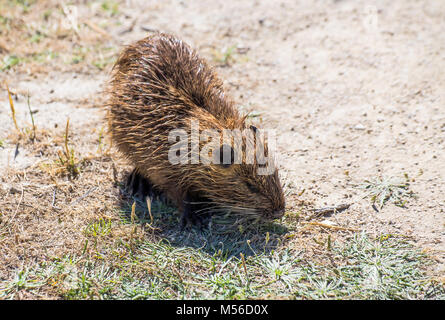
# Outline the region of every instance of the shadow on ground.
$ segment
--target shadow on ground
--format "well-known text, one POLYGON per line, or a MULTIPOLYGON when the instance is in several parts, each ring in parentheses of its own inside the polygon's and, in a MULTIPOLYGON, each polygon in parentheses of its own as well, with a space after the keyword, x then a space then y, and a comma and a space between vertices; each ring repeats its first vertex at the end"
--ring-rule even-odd
POLYGON ((216 255, 226 259, 232 256, 238 256, 242 253, 245 257, 258 254, 266 254, 275 249, 279 244, 283 236, 289 231, 285 226, 275 222, 243 224, 236 224, 229 218, 223 220, 223 221, 211 218, 209 224, 204 226, 188 225, 183 229, 181 227, 180 216, 175 207, 166 205, 157 199, 151 203, 151 217, 146 203, 135 197, 131 197, 124 192, 122 188, 119 186, 122 197, 120 201, 118 210, 121 218, 124 223, 136 223, 142 225, 148 238, 154 233, 174 247, 186 247, 198 249, 211 255, 216 255), (134 213, 132 208, 134 203, 136 203, 134 213))

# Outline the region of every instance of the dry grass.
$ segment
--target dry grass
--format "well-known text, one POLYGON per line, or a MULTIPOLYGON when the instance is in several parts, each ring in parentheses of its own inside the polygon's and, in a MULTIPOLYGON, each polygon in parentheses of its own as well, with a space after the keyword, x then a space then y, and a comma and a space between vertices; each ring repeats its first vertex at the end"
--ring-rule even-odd
MULTIPOLYGON (((0 16, 1 44, 2 58, 0 62, 0 69, 5 73, 14 68, 14 72, 22 72, 27 74, 46 73, 56 71, 94 72, 109 67, 113 63, 117 48, 109 45, 103 41, 104 35, 109 35, 104 29, 109 25, 120 21, 110 19, 112 13, 102 7, 103 1, 94 1, 87 6, 65 5, 63 1, 23 1, 9 0, 0 2, 1 12, 8 13, 0 16), (75 11, 71 10, 74 6, 84 9, 75 11)), ((112 37, 108 36, 109 40, 113 41, 112 37)))

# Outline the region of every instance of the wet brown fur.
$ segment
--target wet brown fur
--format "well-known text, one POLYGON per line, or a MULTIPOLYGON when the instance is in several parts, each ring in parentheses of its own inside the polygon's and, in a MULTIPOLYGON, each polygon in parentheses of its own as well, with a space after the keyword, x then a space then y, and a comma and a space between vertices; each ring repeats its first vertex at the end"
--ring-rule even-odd
POLYGON ((168 151, 172 144, 168 139, 169 132, 174 129, 183 128, 190 134, 190 120, 199 120, 200 131, 206 129, 247 129, 246 117, 239 114, 231 98, 224 93, 222 83, 211 68, 187 44, 172 36, 164 34, 157 34, 143 39, 125 48, 115 64, 109 88, 109 99, 108 103, 110 130, 117 147, 131 162, 139 173, 160 190, 183 211, 186 201, 206 201, 206 212, 226 210, 246 215, 268 218, 275 217, 284 210, 284 197, 276 169, 272 175, 261 176, 256 173, 257 164, 233 164, 227 167, 216 164, 192 164, 172 165, 168 160, 168 151))

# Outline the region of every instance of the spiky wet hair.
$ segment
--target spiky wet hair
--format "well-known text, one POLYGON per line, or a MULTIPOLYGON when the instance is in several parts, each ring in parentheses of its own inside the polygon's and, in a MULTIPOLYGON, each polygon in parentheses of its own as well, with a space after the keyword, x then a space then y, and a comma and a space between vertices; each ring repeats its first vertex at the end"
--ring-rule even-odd
MULTIPOLYGON (((183 211, 186 203, 193 203, 197 205, 193 214, 225 212, 229 211, 239 215, 259 217, 276 217, 284 208, 284 197, 276 168, 271 175, 259 175, 257 170, 259 166, 258 162, 223 165, 219 164, 186 163, 173 165, 169 162, 168 153, 172 145, 168 135, 174 130, 183 129, 188 135, 192 134, 191 121, 199 122, 199 132, 211 129, 221 133, 224 129, 250 130, 257 132, 256 128, 246 125, 246 116, 240 115, 231 98, 224 93, 223 84, 211 67, 189 46, 179 39, 167 34, 156 34, 143 39, 125 48, 119 57, 113 69, 112 76, 108 90, 109 98, 108 102, 110 131, 119 150, 127 157, 137 170, 152 186, 161 191, 183 211)), ((245 136, 242 144, 232 146, 236 152, 246 153, 246 143, 260 143, 257 139, 250 141, 245 136)), ((203 147, 202 140, 199 145, 203 147)))

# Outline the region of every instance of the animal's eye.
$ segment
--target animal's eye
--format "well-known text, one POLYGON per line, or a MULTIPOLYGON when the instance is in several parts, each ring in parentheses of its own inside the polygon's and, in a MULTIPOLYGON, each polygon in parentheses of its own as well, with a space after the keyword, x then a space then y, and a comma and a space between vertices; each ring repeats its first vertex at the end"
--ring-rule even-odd
POLYGON ((259 193, 259 189, 253 184, 249 182, 246 182, 246 184, 249 190, 254 193, 259 193))
POLYGON ((234 163, 235 159, 235 153, 232 147, 226 144, 223 144, 220 149, 219 152, 219 164, 224 167, 229 167, 234 163))

